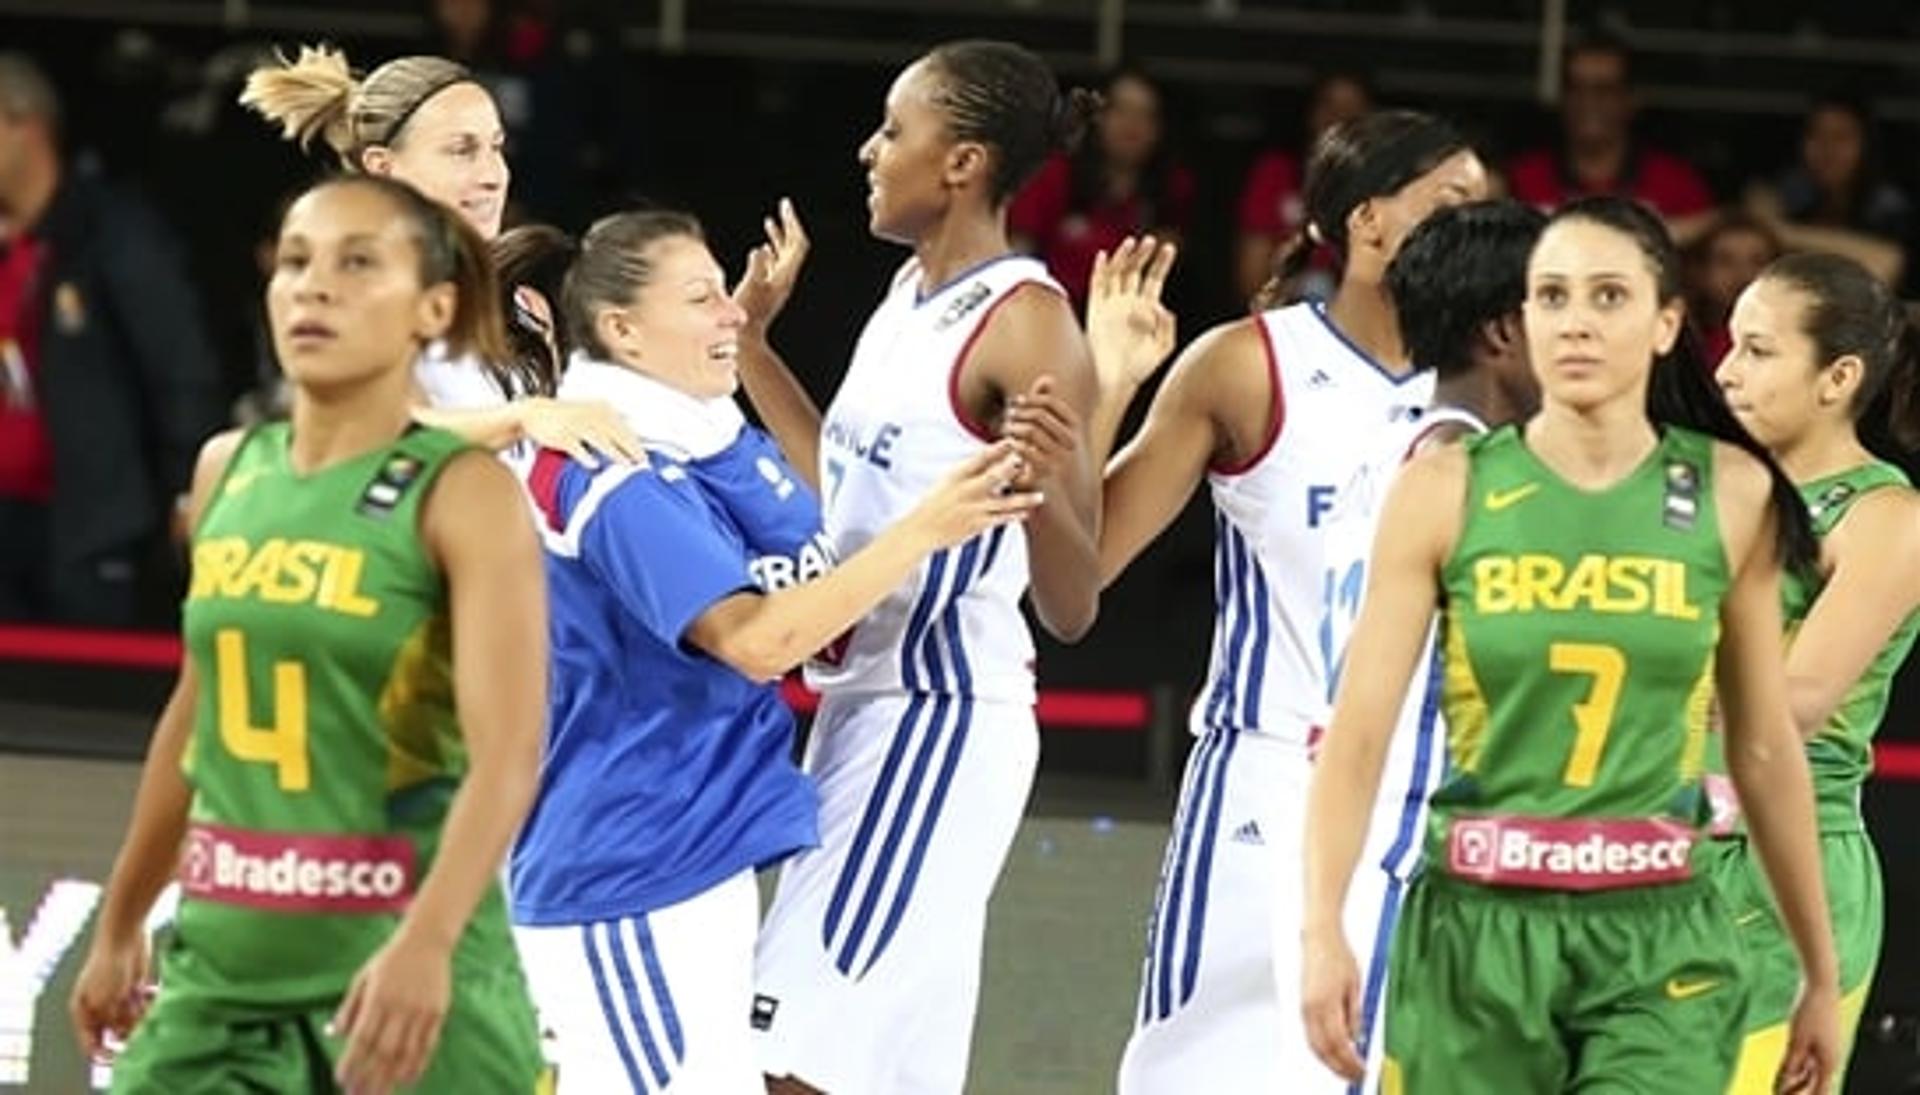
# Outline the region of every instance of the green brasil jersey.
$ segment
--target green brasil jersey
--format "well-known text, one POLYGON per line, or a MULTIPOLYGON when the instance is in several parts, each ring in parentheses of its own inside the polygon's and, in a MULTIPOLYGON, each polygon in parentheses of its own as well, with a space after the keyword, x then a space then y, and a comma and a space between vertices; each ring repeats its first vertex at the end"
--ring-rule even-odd
MULTIPOLYGON (((1913 646, 1920 627, 1920 611, 1903 621, 1858 679, 1849 688, 1821 731, 1807 742, 1807 754, 1814 783, 1817 825, 1825 833, 1858 832, 1865 828, 1859 805, 1860 790, 1872 769, 1872 740, 1885 714, 1895 676, 1913 646)), ((1891 464, 1875 461, 1800 484, 1799 489, 1818 537, 1826 538, 1858 499, 1879 488, 1910 486, 1905 473, 1891 464)), ((1806 577, 1790 571, 1782 576, 1782 614, 1789 646, 1827 583, 1825 576, 1806 577)), ((1726 772, 1721 737, 1715 734, 1708 769, 1718 775, 1726 772)))
POLYGON ((1443 567, 1442 700, 1448 726, 1449 772, 1433 797, 1427 861, 1446 864, 1448 831, 1457 819, 1490 816, 1560 819, 1663 819, 1692 828, 1704 819, 1701 775, 1721 602, 1730 580, 1715 507, 1711 438, 1683 429, 1667 427, 1650 457, 1624 479, 1601 491, 1584 491, 1565 482, 1527 449, 1518 428, 1509 426, 1465 441, 1470 466, 1466 516, 1457 545, 1443 567))
MULTIPOLYGON (((304 476, 289 466, 290 427, 283 423, 255 428, 241 441, 196 530, 182 632, 198 678, 198 702, 182 768, 193 792, 175 946, 165 971, 167 991, 219 1005, 310 1005, 342 995, 356 969, 393 933, 406 898, 431 865, 450 803, 468 763, 453 704, 450 622, 445 582, 420 543, 419 510, 434 478, 467 444, 443 431, 415 428, 388 446, 304 476), (357 878, 359 892, 388 897, 386 909, 341 911, 344 903, 301 899, 354 893, 344 863, 304 861, 277 842, 308 840, 336 849, 357 839, 401 852, 413 862, 403 891, 396 874, 357 878), (215 884, 241 901, 205 896, 215 884)), ((512 946, 497 886, 480 905, 458 948, 455 962, 497 962, 512 946)))

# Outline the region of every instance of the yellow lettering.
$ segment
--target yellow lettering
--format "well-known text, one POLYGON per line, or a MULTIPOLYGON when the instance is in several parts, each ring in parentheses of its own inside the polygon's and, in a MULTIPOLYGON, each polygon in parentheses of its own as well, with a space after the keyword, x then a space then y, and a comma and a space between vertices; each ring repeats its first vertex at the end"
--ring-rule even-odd
POLYGON ((321 584, 321 606, 344 614, 367 617, 377 614, 379 607, 378 602, 359 593, 358 583, 364 564, 364 555, 360 550, 335 547, 321 584))
POLYGON ((278 570, 280 558, 285 547, 285 541, 279 538, 272 538, 261 544, 237 576, 225 589, 227 596, 235 598, 244 598, 251 594, 260 594, 271 585, 278 570))
POLYGON ((262 598, 270 602, 295 604, 307 602, 313 598, 318 582, 315 564, 324 562, 328 550, 327 545, 305 540, 291 543, 282 554, 278 571, 272 584, 261 591, 262 598))
POLYGON ((216 597, 239 599, 254 597, 273 604, 312 604, 322 609, 360 617, 377 615, 379 601, 360 592, 359 586, 366 562, 363 551, 318 541, 270 538, 251 551, 243 538, 227 537, 202 541, 195 545, 189 600, 216 597))
POLYGON ((1646 576, 1656 561, 1640 557, 1631 556, 1608 559, 1608 580, 1614 594, 1611 611, 1636 614, 1646 612, 1651 601, 1646 576))
POLYGON ((1597 555, 1584 555, 1578 560, 1559 594, 1564 608, 1576 608, 1584 601, 1594 612, 1609 612, 1606 585, 1606 557, 1597 555))
POLYGON ((1487 556, 1474 561, 1475 607, 1481 614, 1525 613, 1537 611, 1561 612, 1583 610, 1609 614, 1646 614, 1688 621, 1701 619, 1700 607, 1688 600, 1686 563, 1678 560, 1639 556, 1582 555, 1569 567, 1557 557, 1534 552, 1510 556, 1487 556))
POLYGON ((1480 558, 1475 565, 1475 596, 1477 612, 1484 614, 1499 614, 1514 611, 1514 563, 1511 558, 1502 556, 1480 558))
POLYGON ((245 540, 233 537, 216 538, 195 544, 192 567, 193 571, 189 599, 202 599, 213 595, 230 581, 233 572, 243 565, 248 553, 245 540))
POLYGON ((1559 590, 1565 575, 1565 569, 1558 559, 1543 555, 1529 554, 1519 557, 1518 595, 1516 599, 1519 612, 1533 612, 1536 606, 1549 611, 1563 611, 1568 607, 1559 597, 1559 590))
POLYGON ((311 778, 307 740, 306 680, 304 666, 291 660, 273 663, 274 695, 274 722, 270 728, 252 726, 245 643, 241 630, 228 628, 215 634, 215 669, 220 739, 231 754, 240 760, 270 764, 276 768, 276 783, 281 790, 295 792, 308 790, 311 778))

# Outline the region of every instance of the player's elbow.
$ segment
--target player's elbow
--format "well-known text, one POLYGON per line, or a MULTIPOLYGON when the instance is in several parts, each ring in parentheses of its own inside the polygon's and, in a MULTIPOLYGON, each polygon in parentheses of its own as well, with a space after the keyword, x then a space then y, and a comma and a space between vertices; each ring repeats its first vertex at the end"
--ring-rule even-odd
POLYGON ((758 684, 772 683, 782 678, 800 662, 801 656, 794 653, 793 644, 782 637, 759 628, 748 627, 740 629, 710 651, 716 658, 742 676, 758 684))

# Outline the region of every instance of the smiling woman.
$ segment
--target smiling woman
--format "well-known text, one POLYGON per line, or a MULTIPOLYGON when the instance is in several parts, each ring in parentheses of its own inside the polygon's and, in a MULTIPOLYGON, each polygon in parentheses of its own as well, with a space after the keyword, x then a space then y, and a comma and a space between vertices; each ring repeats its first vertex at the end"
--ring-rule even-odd
MULTIPOLYGON (((460 214, 484 240, 494 240, 501 231, 510 173, 504 153, 505 133, 495 102, 467 68, 446 58, 418 55, 392 59, 357 80, 342 53, 325 47, 302 47, 296 60, 281 59, 253 70, 239 99, 304 148, 318 137, 334 150, 347 173, 393 178, 460 214)), ((625 460, 638 454, 638 445, 605 404, 560 402, 550 398, 553 377, 512 370, 506 354, 451 353, 445 344, 434 340, 418 356, 413 375, 423 407, 418 417, 476 443, 530 459, 521 441, 585 456, 591 451, 625 460)))

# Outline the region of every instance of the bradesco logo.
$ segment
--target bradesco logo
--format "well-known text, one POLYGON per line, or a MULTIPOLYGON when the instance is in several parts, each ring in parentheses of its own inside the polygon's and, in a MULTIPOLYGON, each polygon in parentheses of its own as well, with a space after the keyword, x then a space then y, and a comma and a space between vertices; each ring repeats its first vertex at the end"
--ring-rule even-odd
POLYGON ((391 912, 403 909, 414 888, 415 848, 406 837, 275 833, 200 824, 190 827, 181 867, 182 889, 189 898, 282 911, 323 912, 391 912))
POLYGON ((1493 885, 1575 890, 1594 890, 1682 880, 1691 876, 1690 854, 1697 835, 1688 825, 1662 818, 1579 819, 1500 816, 1455 819, 1451 824, 1448 843, 1448 872, 1456 876, 1493 885))

